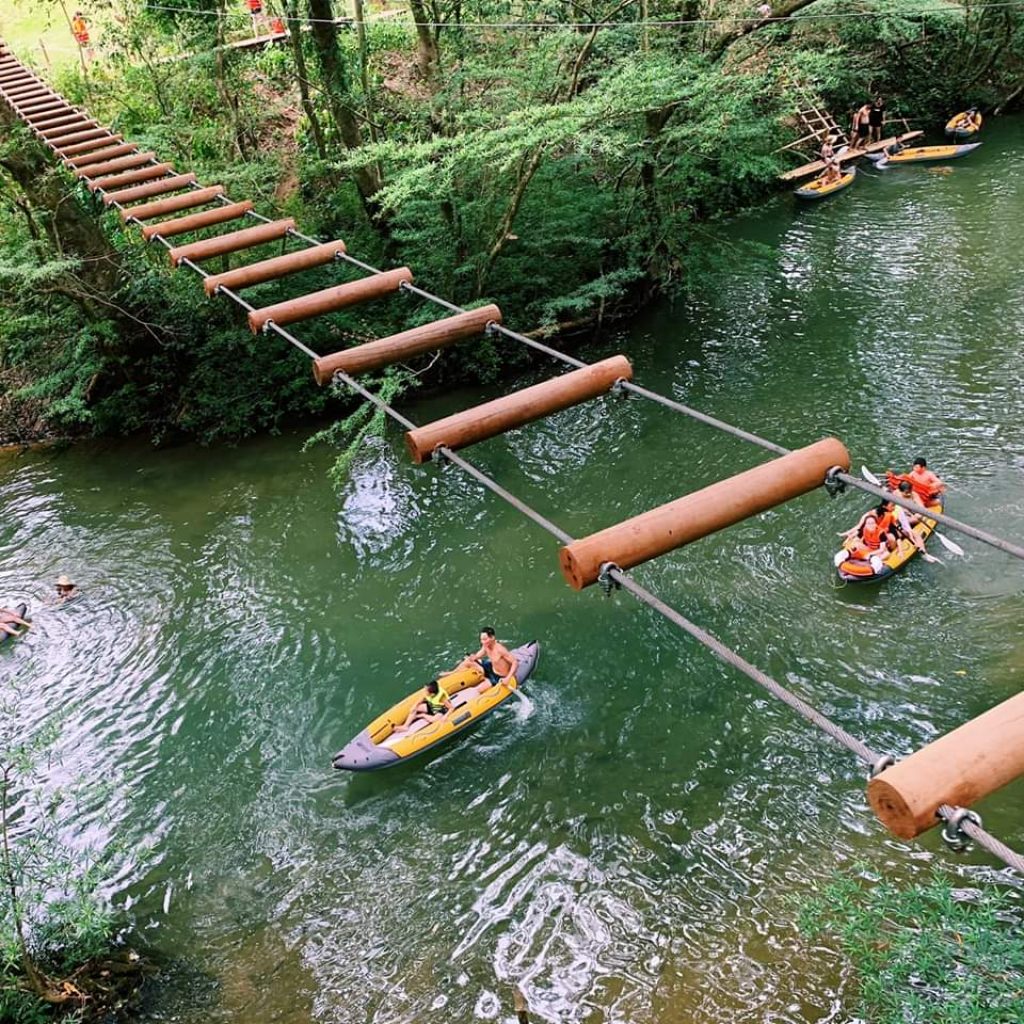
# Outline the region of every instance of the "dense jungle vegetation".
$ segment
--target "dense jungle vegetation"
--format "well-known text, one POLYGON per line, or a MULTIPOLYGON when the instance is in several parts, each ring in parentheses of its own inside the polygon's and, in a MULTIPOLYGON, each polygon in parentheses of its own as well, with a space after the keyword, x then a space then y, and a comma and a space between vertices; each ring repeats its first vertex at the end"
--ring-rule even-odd
MULTIPOLYGON (((290 40, 259 51, 224 48, 251 31, 241 2, 180 0, 158 6, 109 1, 88 8, 101 40, 93 60, 44 72, 65 95, 132 140, 271 215, 292 216, 312 236, 345 239, 350 252, 376 266, 410 266, 420 284, 463 305, 497 302, 517 329, 595 329, 660 294, 697 285, 714 266, 708 242, 717 219, 772 193, 776 174, 803 158, 779 150, 800 135, 794 111, 809 96, 842 117, 869 94, 884 93, 889 108, 929 128, 972 103, 990 110, 1018 99, 1024 60, 1024 14, 1016 8, 914 0, 777 0, 769 21, 749 5, 653 0, 516 0, 409 0, 407 12, 355 8, 355 23, 337 25, 333 18, 354 13, 331 0, 270 4, 268 13, 293 18, 290 40)), ((307 360, 274 338, 252 336, 231 304, 205 300, 193 274, 170 272, 162 250, 150 249, 68 177, 5 108, 0 115, 0 443, 54 434, 145 432, 157 440, 186 436, 209 442, 274 428, 287 417, 346 411, 331 395, 310 385, 307 360)), ((316 351, 329 351, 435 318, 437 311, 406 295, 304 325, 302 336, 316 351)), ((382 384, 392 395, 415 382, 491 378, 522 353, 487 339, 446 353, 421 378, 403 369, 382 384)), ((293 283, 265 285, 246 294, 257 306, 295 293, 293 283)), ((339 281, 343 267, 303 278, 308 289, 339 281)))

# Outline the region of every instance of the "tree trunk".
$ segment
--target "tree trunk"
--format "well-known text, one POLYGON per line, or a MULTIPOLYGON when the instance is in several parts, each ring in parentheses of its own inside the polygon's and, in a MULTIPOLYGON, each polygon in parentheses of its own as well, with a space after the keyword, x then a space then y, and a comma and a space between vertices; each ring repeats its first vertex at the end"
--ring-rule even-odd
POLYGON ((428 23, 432 20, 422 0, 409 0, 409 9, 415 23, 417 39, 417 67, 424 82, 434 91, 439 60, 439 50, 434 28, 428 23))
MULTIPOLYGON (((312 22, 311 30, 332 120, 345 148, 352 151, 360 149, 363 140, 357 119, 352 108, 350 87, 338 44, 332 0, 308 0, 307 7, 312 22)), ((375 223, 380 214, 379 204, 373 199, 381 186, 381 177, 376 167, 363 167, 353 171, 353 177, 367 212, 375 223)))
POLYGON ((288 24, 292 54, 295 65, 301 105, 310 125, 310 129, 319 157, 323 160, 327 160, 327 150, 322 128, 310 95, 308 75, 302 43, 302 37, 297 0, 291 0, 286 5, 286 15, 289 19, 288 24))

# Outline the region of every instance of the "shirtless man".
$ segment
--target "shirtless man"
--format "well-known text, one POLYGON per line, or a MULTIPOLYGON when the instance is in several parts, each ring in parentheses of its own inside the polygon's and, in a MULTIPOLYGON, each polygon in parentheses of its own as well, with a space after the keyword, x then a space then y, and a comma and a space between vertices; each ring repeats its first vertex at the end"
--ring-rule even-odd
POLYGON ((866 102, 856 111, 853 117, 850 144, 850 149, 865 149, 869 141, 871 104, 866 102))
POLYGON ((496 639, 493 627, 487 626, 482 628, 480 635, 481 648, 473 654, 467 656, 456 666, 456 670, 476 665, 485 673, 485 680, 476 687, 480 693, 486 692, 490 686, 508 682, 518 669, 518 661, 508 649, 496 639))
POLYGON ((15 637, 22 635, 25 630, 19 631, 14 628, 15 625, 21 625, 27 628, 31 628, 31 624, 19 616, 12 610, 5 608, 0 608, 0 632, 15 637))

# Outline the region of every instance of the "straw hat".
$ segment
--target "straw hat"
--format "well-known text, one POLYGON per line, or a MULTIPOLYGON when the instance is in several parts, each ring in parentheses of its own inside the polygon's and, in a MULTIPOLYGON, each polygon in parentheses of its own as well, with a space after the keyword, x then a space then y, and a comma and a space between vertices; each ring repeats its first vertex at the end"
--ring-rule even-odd
POLYGON ((56 582, 56 586, 61 587, 74 587, 75 585, 67 575, 61 575, 56 582))

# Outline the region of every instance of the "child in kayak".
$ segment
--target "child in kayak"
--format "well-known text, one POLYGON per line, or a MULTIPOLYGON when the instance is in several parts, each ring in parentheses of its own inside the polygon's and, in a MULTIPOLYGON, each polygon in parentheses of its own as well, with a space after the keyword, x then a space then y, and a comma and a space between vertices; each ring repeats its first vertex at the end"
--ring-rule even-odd
POLYGON ((427 683, 423 692, 423 699, 413 707, 404 723, 400 726, 395 727, 394 732, 399 733, 407 731, 416 720, 423 719, 427 720, 438 715, 442 718, 454 708, 448 693, 435 678, 427 683))

